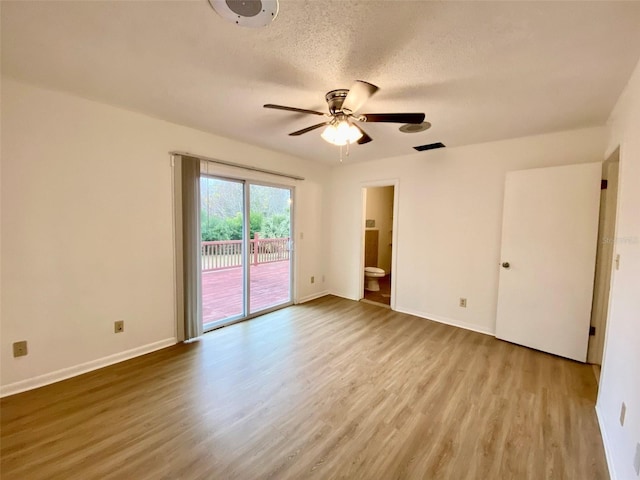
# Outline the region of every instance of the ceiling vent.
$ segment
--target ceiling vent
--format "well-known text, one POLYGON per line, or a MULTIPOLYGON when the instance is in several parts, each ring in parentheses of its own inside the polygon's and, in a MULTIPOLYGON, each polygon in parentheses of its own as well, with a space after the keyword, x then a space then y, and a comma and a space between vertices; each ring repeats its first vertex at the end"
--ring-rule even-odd
POLYGON ((435 143, 434 143, 417 146, 413 147, 414 149, 418 151, 422 151, 434 149, 444 148, 445 146, 443 143, 439 142, 435 143))
POLYGON ((232 23, 245 27, 259 28, 269 25, 277 16, 279 7, 278 0, 209 0, 210 6, 222 17, 232 23))

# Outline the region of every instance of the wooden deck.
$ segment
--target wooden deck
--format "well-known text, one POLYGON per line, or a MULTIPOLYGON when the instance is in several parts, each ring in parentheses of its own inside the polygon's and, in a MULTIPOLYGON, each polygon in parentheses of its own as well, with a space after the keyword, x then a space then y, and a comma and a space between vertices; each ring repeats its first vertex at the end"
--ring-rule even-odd
MULTIPOLYGON (((242 314, 242 267, 236 267, 227 269, 203 272, 202 277, 203 311, 203 322, 206 324, 242 314)), ((289 260, 277 262, 259 264, 250 266, 250 314, 288 301, 290 297, 289 266, 289 260)))

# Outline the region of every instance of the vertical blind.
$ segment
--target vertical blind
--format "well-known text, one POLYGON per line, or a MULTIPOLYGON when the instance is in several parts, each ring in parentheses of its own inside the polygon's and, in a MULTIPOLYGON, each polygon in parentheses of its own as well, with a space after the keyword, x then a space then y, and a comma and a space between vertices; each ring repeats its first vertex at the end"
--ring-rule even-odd
POLYGON ((181 155, 175 155, 174 160, 174 190, 176 229, 176 272, 178 335, 179 340, 190 340, 202 335, 203 328, 202 319, 201 273, 200 250, 201 246, 200 209, 200 159, 193 157, 181 155))

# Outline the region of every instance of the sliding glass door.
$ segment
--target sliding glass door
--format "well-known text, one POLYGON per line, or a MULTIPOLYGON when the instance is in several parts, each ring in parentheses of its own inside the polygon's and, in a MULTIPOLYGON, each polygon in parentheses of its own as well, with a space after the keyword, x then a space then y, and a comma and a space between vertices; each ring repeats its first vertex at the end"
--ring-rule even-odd
POLYGON ((245 319, 266 311, 290 304, 292 299, 292 260, 290 252, 292 190, 287 187, 259 184, 246 181, 204 176, 201 178, 202 290, 202 304, 204 331, 209 330, 245 319))
POLYGON ((212 327, 234 319, 243 317, 245 313, 244 302, 244 257, 243 253, 244 241, 244 182, 208 177, 201 177, 201 224, 202 246, 201 252, 202 274, 202 314, 204 324, 212 327))
POLYGON ((250 184, 250 222, 261 226, 252 232, 251 251, 251 256, 249 264, 250 290, 249 313, 255 313, 291 301, 291 263, 290 254, 291 232, 291 190, 287 188, 263 185, 250 184))

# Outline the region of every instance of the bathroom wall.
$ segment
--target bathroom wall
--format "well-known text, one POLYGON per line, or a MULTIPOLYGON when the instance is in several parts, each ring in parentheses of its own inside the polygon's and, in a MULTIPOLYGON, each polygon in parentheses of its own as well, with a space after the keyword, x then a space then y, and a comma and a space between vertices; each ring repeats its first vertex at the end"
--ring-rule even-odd
POLYGON ((379 230, 378 253, 378 267, 384 269, 387 274, 391 272, 392 235, 393 219, 393 210, 394 186, 388 186, 386 187, 373 187, 367 188, 366 197, 366 219, 370 219, 375 220, 375 228, 379 230))

